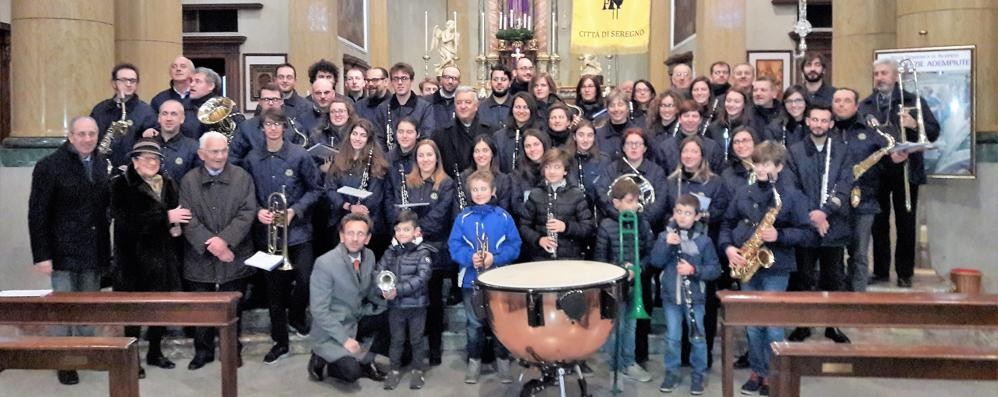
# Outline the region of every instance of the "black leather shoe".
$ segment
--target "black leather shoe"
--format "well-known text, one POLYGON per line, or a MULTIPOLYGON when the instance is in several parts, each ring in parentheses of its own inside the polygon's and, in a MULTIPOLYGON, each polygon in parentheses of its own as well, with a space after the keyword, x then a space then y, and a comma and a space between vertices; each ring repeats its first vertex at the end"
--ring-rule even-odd
POLYGON ((138 379, 145 379, 146 377, 146 373, 145 369, 141 366, 139 368, 138 375, 138 379))
POLYGON ((828 327, 825 331, 825 336, 830 339, 831 339, 836 343, 851 343, 850 339, 840 330, 837 328, 828 327))
POLYGON ((305 337, 309 335, 310 331, 310 327, 307 323, 301 322, 290 322, 289 324, 296 334, 301 337, 305 337))
POLYGON ((739 356, 737 360, 734 362, 733 367, 736 369, 740 369, 749 368, 750 364, 748 358, 748 354, 746 351, 746 353, 739 356))
POLYGON ((378 382, 386 380, 387 375, 384 371, 380 370, 373 362, 368 364, 361 364, 362 376, 378 382))
POLYGON ((433 366, 438 366, 442 364, 442 358, 438 356, 430 356, 428 360, 430 365, 433 366))
POLYGON ((869 278, 868 283, 870 285, 885 283, 889 282, 889 277, 888 277, 873 276, 869 278))
POLYGON ((898 278, 897 282, 897 286, 901 288, 912 288, 912 281, 910 277, 906 277, 902 278, 898 278))
POLYGON ((312 353, 307 368, 308 374, 310 379, 314 381, 323 381, 325 377, 325 373, 327 365, 327 362, 322 358, 316 354, 312 353))
POLYGON ((148 365, 158 367, 164 369, 171 369, 175 368, 175 363, 170 360, 162 355, 151 355, 147 357, 146 361, 148 365))
POLYGON ((801 342, 811 336, 811 332, 810 328, 804 327, 797 327, 787 338, 787 340, 793 342, 801 342))
POLYGON ((67 371, 61 370, 57 372, 57 376, 60 383, 64 385, 74 385, 79 383, 79 379, 77 371, 67 371))
POLYGON ((194 358, 190 362, 188 366, 188 370, 196 370, 201 368, 207 364, 214 361, 214 357, 212 356, 196 354, 194 358))

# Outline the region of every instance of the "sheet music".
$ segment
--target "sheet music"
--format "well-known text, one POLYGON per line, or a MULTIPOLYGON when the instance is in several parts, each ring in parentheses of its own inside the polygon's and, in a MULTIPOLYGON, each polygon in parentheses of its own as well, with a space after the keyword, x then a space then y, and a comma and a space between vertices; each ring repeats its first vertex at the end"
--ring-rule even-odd
POLYGON ((894 153, 898 152, 907 153, 911 153, 925 151, 935 149, 935 147, 930 143, 907 142, 905 143, 898 143, 892 148, 891 152, 894 153))
POLYGON ((46 296, 52 293, 54 291, 51 289, 39 289, 37 290, 8 290, 0 291, 0 297, 39 297, 46 296))
POLYGON ((365 190, 347 186, 344 186, 337 189, 337 193, 351 196, 356 197, 362 200, 367 198, 373 194, 372 192, 365 190))
POLYGON ((271 271, 284 261, 282 256, 270 254, 262 251, 258 251, 244 262, 245 265, 262 269, 267 271, 271 271))
POLYGON ((338 150, 328 145, 318 143, 307 149, 307 151, 315 157, 322 159, 327 159, 332 158, 334 154, 338 153, 338 150))

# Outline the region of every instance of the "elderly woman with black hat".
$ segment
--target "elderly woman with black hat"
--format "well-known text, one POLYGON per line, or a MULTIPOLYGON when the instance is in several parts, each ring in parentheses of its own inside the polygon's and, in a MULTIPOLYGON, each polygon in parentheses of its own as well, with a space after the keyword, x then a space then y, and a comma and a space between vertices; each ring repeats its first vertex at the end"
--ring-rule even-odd
MULTIPOLYGON (((180 291, 180 246, 181 224, 188 223, 191 218, 191 210, 179 207, 179 186, 161 169, 162 155, 160 144, 152 139, 144 139, 137 142, 129 154, 130 161, 125 172, 111 181, 111 213, 114 220, 114 289, 118 291, 180 291)), ((150 344, 146 358, 147 364, 166 369, 174 368, 175 364, 163 355, 160 346, 164 327, 148 327, 147 336, 150 344)), ((126 327, 126 334, 138 337, 139 327, 126 327)))

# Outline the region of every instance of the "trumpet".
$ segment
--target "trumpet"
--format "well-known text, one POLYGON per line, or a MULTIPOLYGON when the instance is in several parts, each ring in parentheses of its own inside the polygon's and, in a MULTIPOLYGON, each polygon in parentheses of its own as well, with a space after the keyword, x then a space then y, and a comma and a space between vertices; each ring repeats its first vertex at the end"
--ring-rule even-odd
POLYGON ((209 125, 217 125, 217 131, 225 135, 228 141, 231 142, 237 124, 233 121, 235 102, 230 98, 218 96, 210 99, 199 107, 197 117, 199 122, 209 125))
MULTIPOLYGON (((489 251, 489 242, 488 235, 483 231, 481 231, 481 223, 476 223, 476 238, 479 249, 476 253, 483 262, 484 263, 485 258, 489 251)), ((485 270, 483 266, 483 268, 477 269, 481 272, 485 270)))
POLYGON ((267 241, 268 253, 275 255, 283 256, 282 265, 278 270, 286 271, 294 269, 289 257, 288 244, 288 230, 289 226, 287 198, 284 185, 282 191, 271 193, 268 197, 267 201, 269 210, 273 216, 272 220, 268 228, 267 241))
POLYGON ((377 274, 376 279, 376 285, 382 292, 387 293, 395 289, 397 282, 397 276, 391 271, 387 270, 383 270, 377 274))

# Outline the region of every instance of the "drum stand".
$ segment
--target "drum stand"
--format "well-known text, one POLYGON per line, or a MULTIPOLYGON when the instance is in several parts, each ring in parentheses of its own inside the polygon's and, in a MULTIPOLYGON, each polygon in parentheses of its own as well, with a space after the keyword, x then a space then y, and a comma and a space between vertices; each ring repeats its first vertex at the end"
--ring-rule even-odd
POLYGON ((588 392, 587 383, 578 362, 570 362, 572 363, 552 364, 542 364, 540 368, 542 375, 541 379, 533 379, 524 384, 519 397, 532 397, 546 388, 555 384, 559 386, 561 397, 566 397, 565 384, 565 376, 568 371, 574 371, 578 377, 578 381, 580 388, 580 397, 593 397, 588 392))

